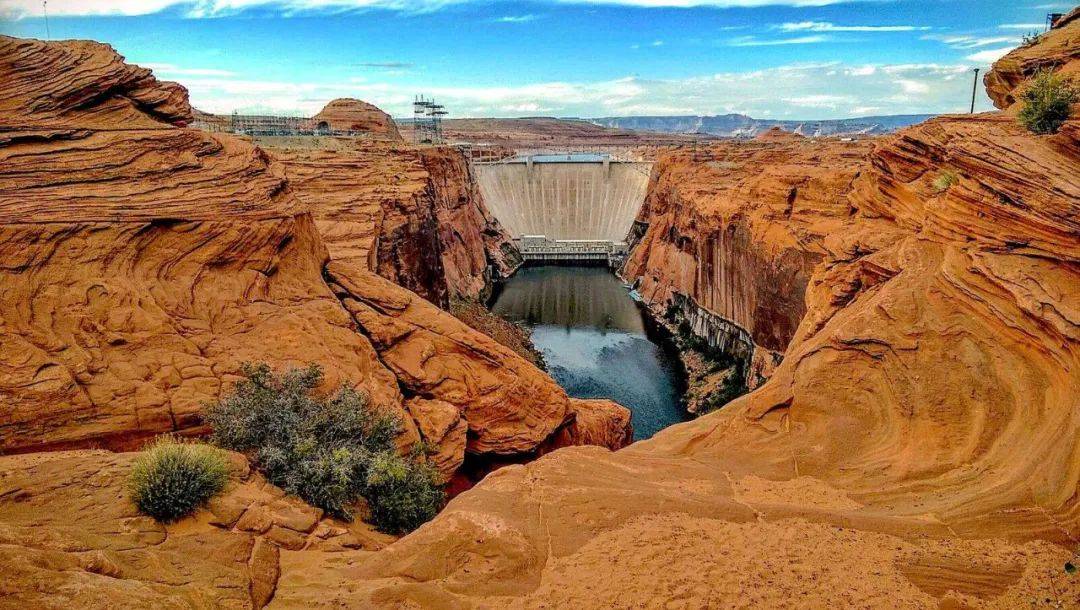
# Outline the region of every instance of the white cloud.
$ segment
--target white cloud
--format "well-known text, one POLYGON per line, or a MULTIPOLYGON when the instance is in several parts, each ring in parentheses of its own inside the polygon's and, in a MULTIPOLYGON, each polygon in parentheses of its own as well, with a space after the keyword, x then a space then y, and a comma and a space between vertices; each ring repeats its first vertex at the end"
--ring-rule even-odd
POLYGON ((1032 30, 1041 31, 1047 26, 1043 23, 1013 23, 1011 24, 1002 24, 998 26, 999 29, 1012 30, 1032 30))
POLYGON ((901 87, 904 93, 909 94, 925 94, 930 91, 930 87, 927 83, 909 79, 900 79, 896 81, 901 87))
POLYGON ((166 63, 142 63, 141 66, 152 70, 156 76, 163 78, 173 78, 185 76, 226 77, 236 76, 233 71, 205 68, 184 68, 166 63))
POLYGON ((935 35, 928 35, 921 38, 925 40, 934 40, 939 41, 955 49, 970 49, 997 44, 1008 43, 1015 45, 1020 44, 1021 39, 1014 36, 1003 36, 981 37, 966 35, 951 35, 947 36, 935 35))
POLYGON ((813 108, 838 109, 843 106, 849 107, 857 100, 850 96, 842 96, 826 94, 814 94, 804 96, 783 98, 783 101, 793 106, 813 108))
MULTIPOLYGON (((159 12, 167 8, 175 7, 183 9, 188 17, 197 18, 214 17, 231 14, 257 6, 273 6, 288 14, 322 10, 358 10, 378 8, 410 12, 426 12, 457 4, 483 1, 479 0, 49 0, 48 13, 53 16, 121 15, 145 15, 159 12)), ((554 0, 570 4, 605 4, 644 7, 757 7, 775 5, 803 7, 822 6, 844 3, 851 0, 554 0)), ((41 0, 0 0, 0 17, 17 18, 42 15, 41 0)))
POLYGON ((966 56, 966 59, 971 62, 979 64, 990 64, 996 61, 1014 49, 1014 47, 1001 47, 1003 48, 990 49, 966 56))
MULTIPOLYGON (((510 86, 421 87, 425 93, 435 96, 455 116, 515 116, 545 114, 555 116, 598 116, 660 114, 721 114, 737 111, 761 118, 817 119, 876 114, 955 112, 966 111, 971 92, 970 65, 907 64, 850 66, 835 62, 820 64, 796 64, 749 72, 729 72, 678 79, 644 79, 632 77, 594 82, 551 82, 510 86)), ((234 111, 314 114, 328 101, 337 97, 359 97, 379 106, 396 116, 409 116, 416 85, 396 82, 354 82, 302 83, 195 77, 179 81, 189 88, 194 106, 210 112, 227 113, 234 111)), ((980 107, 989 109, 989 102, 983 98, 980 107)))
POLYGON ((824 42, 828 40, 827 36, 814 35, 794 38, 772 39, 762 39, 752 36, 747 36, 733 39, 728 42, 728 46, 741 47, 774 46, 790 45, 811 44, 824 42))
POLYGON ((537 19, 537 15, 531 14, 526 14, 522 15, 504 16, 491 20, 495 23, 503 23, 514 24, 530 22, 537 19))
POLYGON ((804 22, 784 23, 774 27, 779 30, 791 32, 801 31, 822 32, 893 32, 924 31, 932 28, 924 26, 900 25, 838 25, 828 22, 802 21, 804 22))

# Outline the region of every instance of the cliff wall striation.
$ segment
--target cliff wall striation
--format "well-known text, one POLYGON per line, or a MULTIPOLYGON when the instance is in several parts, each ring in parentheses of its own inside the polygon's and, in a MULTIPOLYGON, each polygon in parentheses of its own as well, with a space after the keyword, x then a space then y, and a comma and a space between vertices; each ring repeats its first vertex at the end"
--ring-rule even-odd
POLYGON ((260 144, 282 164, 294 195, 311 210, 318 228, 334 260, 362 265, 446 308, 449 298, 482 299, 489 293, 492 281, 510 276, 520 263, 520 257, 507 234, 489 213, 475 183, 469 163, 461 151, 447 147, 420 148, 343 139, 313 147, 309 138, 260 138, 260 144))
MULTIPOLYGON (((8 86, 0 96, 0 378, 0 445, 6 453, 85 446, 132 447, 154 433, 200 430, 200 407, 229 389, 243 361, 265 361, 278 368, 316 362, 326 369, 328 388, 347 383, 365 390, 376 405, 399 412, 407 424, 405 444, 424 436, 440 456, 445 476, 451 476, 468 453, 529 456, 559 439, 598 438, 566 431, 596 422, 595 408, 569 398, 550 378, 519 357, 409 291, 376 275, 366 253, 352 257, 363 245, 382 242, 399 254, 409 247, 434 251, 433 271, 446 259, 453 272, 429 277, 463 293, 483 290, 489 244, 503 239, 464 188, 452 184, 468 169, 460 155, 440 150, 415 154, 416 210, 405 210, 393 221, 403 226, 431 225, 431 233, 398 231, 391 223, 350 226, 356 244, 333 234, 324 242, 318 219, 290 187, 287 167, 244 139, 182 127, 192 115, 182 87, 158 83, 146 70, 126 64, 110 47, 89 42, 46 43, 0 37, 0 74, 8 86), (427 425, 427 415, 449 421, 458 434, 427 425), (441 230, 471 237, 442 246, 441 230), (577 409, 589 409, 579 423, 577 409)), ((411 277, 405 267, 401 277, 422 287, 429 276, 411 277)))
POLYGON ((815 266, 825 257, 824 236, 837 230, 853 212, 848 195, 871 147, 870 142, 804 138, 775 129, 750 142, 724 142, 705 147, 677 149, 659 157, 650 180, 648 195, 636 221, 639 235, 621 273, 635 285, 655 315, 665 316, 674 306, 712 346, 742 344, 748 336, 752 343, 749 350, 739 348, 740 355, 753 355, 754 365, 747 369, 751 388, 770 371, 786 349, 806 311, 805 293, 815 266))

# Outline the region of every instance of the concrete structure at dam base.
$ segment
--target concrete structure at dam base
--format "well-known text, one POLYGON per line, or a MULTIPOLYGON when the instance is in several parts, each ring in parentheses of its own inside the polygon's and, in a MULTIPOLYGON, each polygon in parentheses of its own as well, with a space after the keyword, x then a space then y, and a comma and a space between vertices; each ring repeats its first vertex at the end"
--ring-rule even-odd
POLYGON ((542 235, 524 235, 514 240, 525 262, 538 263, 585 262, 605 263, 608 267, 620 267, 627 253, 628 247, 627 242, 598 239, 555 239, 542 235))

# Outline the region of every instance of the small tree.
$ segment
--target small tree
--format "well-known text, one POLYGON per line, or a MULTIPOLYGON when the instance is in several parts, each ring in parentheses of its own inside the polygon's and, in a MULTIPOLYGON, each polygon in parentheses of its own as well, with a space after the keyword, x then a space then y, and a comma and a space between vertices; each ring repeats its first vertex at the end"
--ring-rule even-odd
POLYGON ((161 437, 135 460, 129 478, 129 490, 133 501, 140 511, 162 522, 170 522, 188 515, 198 507, 223 490, 228 480, 228 459, 221 450, 206 444, 181 442, 171 437, 161 437))
POLYGON ((1072 104, 1080 100, 1080 91, 1066 78, 1049 70, 1041 70, 1031 78, 1020 95, 1020 100, 1023 105, 1019 114, 1019 120, 1030 131, 1037 134, 1049 134, 1056 133, 1063 123, 1069 118, 1072 104))
POLYGON ((282 376, 274 376, 266 364, 243 365, 243 378, 230 396, 206 408, 206 418, 214 430, 212 439, 220 446, 247 453, 270 482, 339 518, 352 519, 351 506, 362 496, 372 508, 372 520, 382 530, 395 533, 411 530, 434 515, 444 499, 437 473, 419 453, 407 458, 399 456, 394 442, 402 424, 395 414, 371 407, 366 396, 346 386, 330 397, 317 393, 323 374, 317 365, 286 371, 282 376))

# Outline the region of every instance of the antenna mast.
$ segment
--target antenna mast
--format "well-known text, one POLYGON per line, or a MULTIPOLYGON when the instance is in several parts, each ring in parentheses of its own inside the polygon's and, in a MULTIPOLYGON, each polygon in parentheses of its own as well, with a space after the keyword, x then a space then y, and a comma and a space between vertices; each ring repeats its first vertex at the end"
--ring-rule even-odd
POLYGON ((49 27, 48 17, 47 10, 47 0, 43 0, 42 5, 43 3, 43 12, 45 24, 46 32, 46 40, 51 40, 51 35, 49 27))
POLYGON ((969 113, 974 113, 974 109, 977 90, 978 84, 978 76, 980 69, 978 68, 974 68, 974 79, 972 93, 970 110, 969 113))

